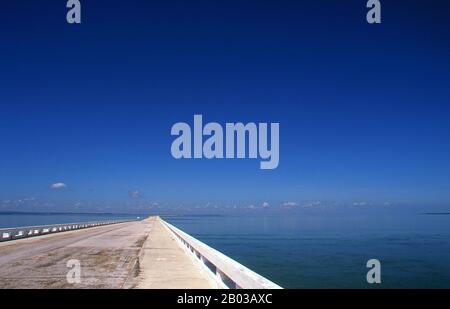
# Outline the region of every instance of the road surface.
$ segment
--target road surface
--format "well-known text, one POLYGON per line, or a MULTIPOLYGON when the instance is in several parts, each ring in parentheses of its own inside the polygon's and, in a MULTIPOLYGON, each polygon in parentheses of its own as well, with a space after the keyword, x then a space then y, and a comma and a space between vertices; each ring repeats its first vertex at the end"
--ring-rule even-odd
POLYGON ((190 257, 180 248, 173 236, 155 216, 145 220, 117 224, 11 241, 0 243, 0 288, 215 288, 214 283, 210 281, 202 269, 192 261, 190 257), (67 274, 71 269, 66 266, 69 260, 79 260, 81 267, 81 283, 69 283, 66 278, 67 274))

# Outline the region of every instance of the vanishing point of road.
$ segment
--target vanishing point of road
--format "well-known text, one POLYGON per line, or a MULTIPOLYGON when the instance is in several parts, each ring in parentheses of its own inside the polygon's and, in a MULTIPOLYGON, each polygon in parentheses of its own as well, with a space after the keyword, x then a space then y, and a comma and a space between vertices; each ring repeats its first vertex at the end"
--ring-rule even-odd
POLYGON ((174 235, 170 233, 157 216, 140 221, 135 221, 47 235, 0 243, 0 288, 181 288, 214 288, 214 284, 208 278, 199 265, 195 264, 177 243, 174 235), (66 263, 71 260, 79 260, 81 268, 81 278, 80 283, 69 283, 66 278, 70 269, 66 263))

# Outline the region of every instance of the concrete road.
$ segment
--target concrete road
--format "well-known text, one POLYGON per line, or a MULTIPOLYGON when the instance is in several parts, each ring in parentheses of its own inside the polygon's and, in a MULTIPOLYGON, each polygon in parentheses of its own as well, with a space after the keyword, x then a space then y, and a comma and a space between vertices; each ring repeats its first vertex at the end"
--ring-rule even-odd
POLYGON ((207 280, 209 278, 202 268, 191 259, 181 248, 176 241, 173 235, 159 220, 155 220, 151 233, 143 245, 140 261, 139 268, 140 269, 137 282, 137 288, 146 288, 157 289, 161 288, 170 289, 178 288, 180 289, 189 288, 204 289, 217 288, 217 284, 212 280, 207 280))
POLYGON ((136 287, 167 288, 208 288, 213 287, 207 278, 176 243, 173 237, 156 218, 151 218, 141 221, 124 223, 12 241, 0 243, 0 288, 132 288, 136 287), (80 261, 81 267, 81 283, 68 284, 66 277, 69 270, 67 262, 74 259, 80 261))

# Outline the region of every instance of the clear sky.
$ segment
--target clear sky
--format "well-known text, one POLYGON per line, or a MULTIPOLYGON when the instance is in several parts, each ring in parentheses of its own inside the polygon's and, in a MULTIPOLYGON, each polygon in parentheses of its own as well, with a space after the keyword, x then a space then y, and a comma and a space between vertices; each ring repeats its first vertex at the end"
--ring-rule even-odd
POLYGON ((365 1, 299 1, 224 0, 216 1, 165 1, 109 0, 82 1, 82 25, 66 24, 66 0, 44 1, 15 0, 1 3, 0 15, 0 210, 140 211, 178 207, 242 207, 267 205, 293 207, 321 205, 421 207, 430 210, 450 210, 450 5, 448 1, 382 1, 382 25, 367 25, 365 1), (202 114, 205 122, 280 122, 280 164, 276 170, 259 170, 259 160, 174 160, 170 152, 172 124, 181 121, 192 123, 194 114, 202 114), (54 183, 64 183, 65 187, 51 188, 54 183))

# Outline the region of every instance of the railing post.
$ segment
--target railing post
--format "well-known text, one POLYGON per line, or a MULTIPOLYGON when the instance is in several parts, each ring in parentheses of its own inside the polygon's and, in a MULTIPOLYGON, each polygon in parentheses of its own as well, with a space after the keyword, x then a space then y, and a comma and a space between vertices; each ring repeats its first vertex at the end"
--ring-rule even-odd
POLYGON ((216 266, 216 276, 219 281, 219 282, 224 283, 224 275, 216 266))

